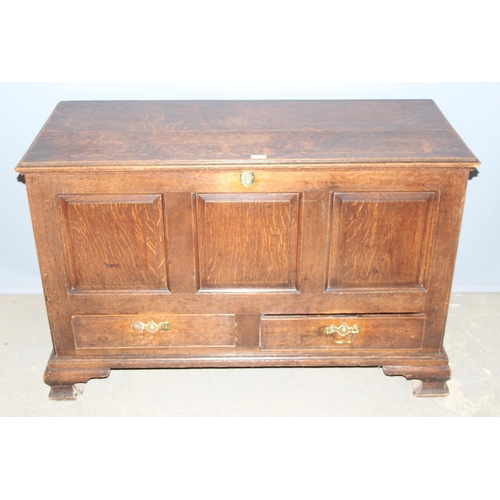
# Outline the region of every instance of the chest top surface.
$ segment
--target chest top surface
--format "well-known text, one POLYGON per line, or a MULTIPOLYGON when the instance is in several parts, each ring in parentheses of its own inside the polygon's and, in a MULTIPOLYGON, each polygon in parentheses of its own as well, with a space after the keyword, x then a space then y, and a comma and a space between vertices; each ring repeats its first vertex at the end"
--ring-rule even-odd
POLYGON ((257 164, 274 166, 300 164, 398 163, 477 164, 478 160, 451 126, 432 100, 297 100, 293 101, 279 100, 275 101, 88 101, 60 102, 19 164, 17 170, 23 172, 56 168, 60 170, 86 167, 113 168, 146 165, 163 167, 257 164))

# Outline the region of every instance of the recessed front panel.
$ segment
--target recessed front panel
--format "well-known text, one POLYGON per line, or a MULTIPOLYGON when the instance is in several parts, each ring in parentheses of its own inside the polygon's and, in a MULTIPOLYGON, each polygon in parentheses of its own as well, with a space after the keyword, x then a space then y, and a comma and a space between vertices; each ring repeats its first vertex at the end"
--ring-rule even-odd
POLYGON ((425 286, 427 264, 432 236, 433 221, 435 214, 435 194, 427 192, 383 192, 379 193, 334 193, 332 220, 328 288, 343 287, 394 287, 425 286))
POLYGON ((205 194, 197 196, 198 265, 200 286, 201 290, 218 289, 277 288, 295 288, 297 269, 298 210, 299 194, 205 194))
POLYGON ((60 197, 65 231, 67 261, 71 284, 71 288, 78 290, 133 290, 166 288, 167 284, 162 206, 160 195, 65 195, 60 197))

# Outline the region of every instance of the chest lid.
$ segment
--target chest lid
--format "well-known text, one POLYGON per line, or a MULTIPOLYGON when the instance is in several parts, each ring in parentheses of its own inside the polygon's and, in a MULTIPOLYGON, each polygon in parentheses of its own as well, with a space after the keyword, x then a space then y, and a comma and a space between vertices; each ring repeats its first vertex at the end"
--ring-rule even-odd
POLYGON ((109 169, 139 166, 159 167, 257 164, 264 166, 303 164, 416 163, 457 164, 465 166, 477 165, 478 161, 433 102, 429 100, 279 100, 275 101, 86 101, 60 102, 19 164, 17 170, 23 172, 56 168, 65 170, 80 167, 109 169))

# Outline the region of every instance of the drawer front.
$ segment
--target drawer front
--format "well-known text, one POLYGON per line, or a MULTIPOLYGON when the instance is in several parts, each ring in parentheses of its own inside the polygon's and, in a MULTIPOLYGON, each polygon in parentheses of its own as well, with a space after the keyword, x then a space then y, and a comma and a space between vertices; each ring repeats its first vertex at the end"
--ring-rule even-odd
POLYGON ((347 349, 351 350, 410 349, 419 349, 422 344, 425 315, 346 315, 344 316, 263 316, 261 322, 261 341, 262 349, 275 350, 295 350, 299 351, 320 349, 329 350, 347 349))
POLYGON ((191 314, 181 315, 177 314, 151 313, 153 314, 104 316, 96 315, 78 315, 72 317, 72 321, 76 344, 76 348, 118 348, 161 347, 235 346, 235 319, 233 314, 203 314, 197 315, 191 314))

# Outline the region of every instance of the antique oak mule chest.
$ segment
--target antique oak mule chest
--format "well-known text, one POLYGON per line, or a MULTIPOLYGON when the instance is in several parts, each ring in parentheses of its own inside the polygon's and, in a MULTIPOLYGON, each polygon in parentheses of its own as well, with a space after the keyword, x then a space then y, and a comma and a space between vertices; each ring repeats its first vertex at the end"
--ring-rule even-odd
POLYGON ((145 368, 303 366, 382 366, 385 373, 417 380, 416 396, 445 396, 451 371, 442 345, 468 176, 479 163, 431 100, 390 100, 386 101, 134 101, 60 102, 16 169, 25 176, 54 350, 44 376, 54 399, 75 399, 75 385, 110 375, 110 369, 145 368))

